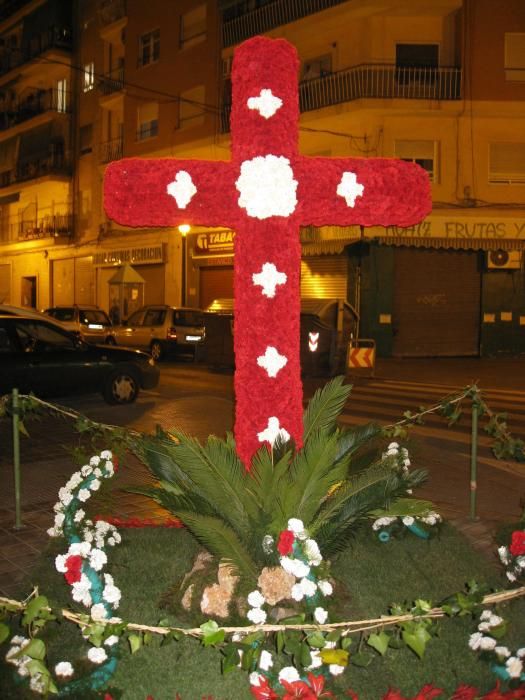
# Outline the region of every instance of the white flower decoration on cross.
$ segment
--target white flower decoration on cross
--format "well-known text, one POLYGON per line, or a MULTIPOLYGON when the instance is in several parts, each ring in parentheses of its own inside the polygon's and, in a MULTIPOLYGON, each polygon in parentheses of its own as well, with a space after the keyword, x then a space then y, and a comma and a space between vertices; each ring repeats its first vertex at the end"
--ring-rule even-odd
POLYGON ((261 367, 265 369, 269 377, 275 378, 280 370, 287 364, 287 358, 279 353, 276 348, 272 346, 267 346, 265 353, 257 358, 257 364, 261 367))
POLYGON ((270 417, 268 420, 268 425, 265 430, 257 434, 259 442, 263 442, 266 441, 270 443, 272 448, 278 436, 284 443, 290 439, 290 434, 285 429, 280 427, 280 423, 278 417, 270 417))
POLYGON ((271 89, 261 89, 258 97, 250 97, 247 101, 247 105, 250 110, 257 110, 261 116, 267 119, 273 116, 283 104, 282 100, 272 93, 271 89))
POLYGON ((252 278, 254 285, 262 286, 262 294, 270 298, 275 297, 276 287, 279 285, 285 284, 287 280, 287 275, 284 273, 277 270, 276 266, 272 263, 264 263, 260 273, 253 273, 252 278))
POLYGON ((348 206, 353 207, 355 206, 355 198, 363 195, 364 190, 364 186, 358 182, 355 173, 347 171, 343 173, 341 180, 337 188, 337 194, 344 198, 348 206))
POLYGON ((238 201, 239 206, 247 211, 248 216, 262 220, 275 216, 288 217, 294 212, 297 204, 296 192, 298 183, 295 179, 289 160, 283 156, 269 155, 265 156, 258 156, 241 164, 240 175, 235 184, 240 194, 238 201))
POLYGON ((171 182, 167 185, 167 193, 171 196, 175 198, 178 207, 182 209, 186 208, 186 207, 197 192, 197 189, 194 184, 190 175, 187 171, 181 170, 176 173, 175 180, 171 182))

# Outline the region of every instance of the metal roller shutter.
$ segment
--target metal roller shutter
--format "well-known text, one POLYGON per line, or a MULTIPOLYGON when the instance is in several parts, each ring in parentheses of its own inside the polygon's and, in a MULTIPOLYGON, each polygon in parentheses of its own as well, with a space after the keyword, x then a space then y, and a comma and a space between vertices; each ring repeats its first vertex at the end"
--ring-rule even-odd
POLYGON ((348 258, 344 255, 322 255, 302 258, 301 267, 301 298, 334 298, 347 299, 348 258))
POLYGON ((74 301, 74 259, 67 259, 63 260, 55 260, 52 265, 53 275, 53 306, 66 305, 71 305, 74 301))
POLYGON ((199 306, 205 309, 214 299, 227 298, 233 298, 234 294, 233 287, 233 267, 202 267, 200 270, 200 283, 199 306))
POLYGON ((135 267, 136 271, 145 279, 144 292, 144 304, 162 304, 166 303, 165 296, 165 264, 152 264, 150 265, 140 265, 135 267))
POLYGON ((481 274, 479 270, 477 251, 465 251, 424 250, 412 248, 400 248, 395 250, 394 267, 393 332, 393 356, 417 357, 446 356, 479 356, 480 304, 481 274))
POLYGON ((8 264, 0 264, 0 303, 9 303, 10 299, 11 282, 11 266, 8 264))
POLYGON ((75 274, 74 279, 75 293, 74 297, 75 303, 81 305, 86 304, 90 305, 94 303, 94 288, 93 271, 92 256, 75 258, 74 263, 74 270, 75 274))

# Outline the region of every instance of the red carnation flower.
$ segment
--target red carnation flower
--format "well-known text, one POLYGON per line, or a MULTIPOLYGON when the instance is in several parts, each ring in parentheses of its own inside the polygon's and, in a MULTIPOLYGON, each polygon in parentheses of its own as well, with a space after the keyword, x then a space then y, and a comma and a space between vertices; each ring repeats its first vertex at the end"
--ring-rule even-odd
POLYGON ((67 581, 70 585, 81 580, 82 558, 80 555, 70 555, 65 561, 65 565, 67 570, 64 575, 67 581))
POLYGON ((279 539, 277 544, 277 548, 279 552, 283 557, 291 553, 293 549, 294 534, 291 530, 285 530, 280 533, 279 539))
POLYGON ((525 555, 525 531, 519 530, 512 533, 511 543, 509 549, 511 553, 514 557, 525 555))

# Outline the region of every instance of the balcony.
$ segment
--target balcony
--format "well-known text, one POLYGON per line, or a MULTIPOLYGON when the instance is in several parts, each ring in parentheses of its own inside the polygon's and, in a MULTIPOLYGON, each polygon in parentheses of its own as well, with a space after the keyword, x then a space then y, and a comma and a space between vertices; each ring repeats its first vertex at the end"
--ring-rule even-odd
POLYGON ((123 156, 123 141, 122 137, 121 137, 104 142, 100 145, 100 159, 102 163, 107 163, 113 161, 120 160, 123 156))
MULTIPOLYGON (((301 112, 306 112, 359 99, 408 99, 431 100, 461 100, 462 69, 458 68, 399 68, 394 65, 376 64, 366 64, 329 74, 316 79, 301 82, 299 86, 299 103, 301 112)), ((226 105, 223 109, 221 117, 221 133, 229 132, 230 105, 226 105)))
POLYGON ((0 7, 0 21, 2 21, 9 17, 13 15, 25 5, 29 4, 30 0, 5 0, 0 7))
POLYGON ((124 66, 121 66, 107 74, 104 74, 100 80, 98 86, 100 92, 103 97, 107 96, 123 90, 124 86, 124 66))
POLYGON ((34 220, 26 220, 19 222, 17 240, 29 240, 52 237, 72 237, 74 229, 74 218, 72 213, 61 213, 59 214, 50 214, 34 220))
POLYGON ((106 27, 126 17, 126 4, 125 0, 101 0, 98 7, 97 12, 99 24, 102 27, 106 27))
POLYGON ((22 49, 12 49, 0 57, 0 76, 3 76, 12 70, 29 62, 48 51, 52 49, 71 51, 72 47, 72 35, 71 28, 65 27, 54 27, 45 32, 33 36, 29 41, 26 47, 22 49))
POLYGON ((34 91, 23 97, 15 108, 11 109, 2 105, 0 109, 0 131, 9 129, 38 115, 51 111, 59 113, 70 113, 71 109, 70 106, 71 102, 69 93, 54 89, 34 91))
MULTIPOLYGON (((250 37, 265 33, 275 28, 329 8, 346 2, 346 0, 277 0, 257 9, 223 21, 222 32, 223 47, 231 46, 239 43, 250 37)), ((240 13, 242 13, 242 6, 239 2, 240 13)))
POLYGON ((64 154, 62 144, 51 144, 47 151, 18 161, 15 168, 0 173, 0 188, 4 188, 41 177, 52 175, 67 176, 71 176, 72 172, 72 168, 68 158, 64 154))

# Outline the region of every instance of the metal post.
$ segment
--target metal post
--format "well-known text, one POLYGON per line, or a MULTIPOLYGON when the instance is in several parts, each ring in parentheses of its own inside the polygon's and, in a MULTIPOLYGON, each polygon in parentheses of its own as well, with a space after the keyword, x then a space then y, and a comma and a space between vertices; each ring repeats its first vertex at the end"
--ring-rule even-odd
POLYGON ((478 427, 478 405, 476 401, 473 401, 472 406, 471 446, 471 460, 470 483, 470 517, 473 521, 477 518, 476 513, 477 483, 477 449, 478 427))
POLYGON ((14 388, 12 392, 12 404, 13 426, 13 458, 14 474, 15 496, 15 529, 21 529, 22 525, 21 520, 21 509, 20 504, 21 500, 20 475, 20 445, 19 422, 19 412, 18 389, 14 388))

